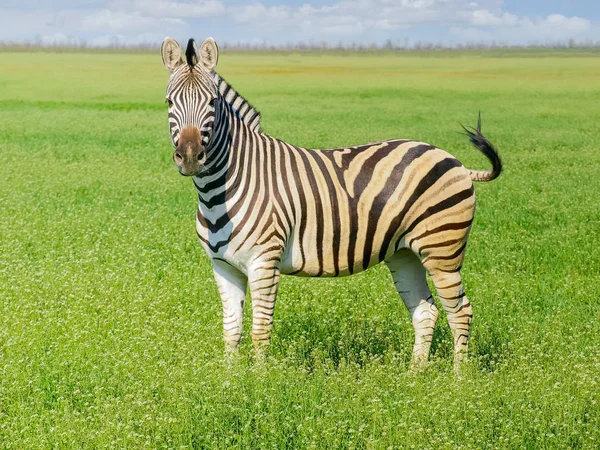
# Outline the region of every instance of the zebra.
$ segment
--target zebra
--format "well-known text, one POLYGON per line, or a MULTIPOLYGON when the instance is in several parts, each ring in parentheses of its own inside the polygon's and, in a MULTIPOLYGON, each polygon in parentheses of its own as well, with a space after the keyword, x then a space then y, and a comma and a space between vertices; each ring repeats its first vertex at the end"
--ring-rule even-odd
POLYGON ((311 277, 331 277, 352 275, 382 262, 389 268, 395 286, 410 314, 415 335, 410 368, 422 366, 428 359, 435 325, 439 312, 427 282, 429 274, 445 312, 453 335, 455 368, 466 358, 473 310, 464 290, 460 272, 475 211, 474 181, 489 182, 500 176, 502 164, 497 151, 481 132, 481 116, 475 129, 464 128, 472 144, 488 158, 493 169, 485 171, 469 170, 447 152, 424 142, 400 139, 326 150, 310 150, 290 144, 261 132, 259 112, 215 71, 219 54, 215 39, 207 38, 199 46, 190 38, 183 58, 182 49, 173 38, 165 38, 161 50, 163 62, 170 73, 166 98, 174 161, 181 175, 191 177, 197 190, 199 202, 196 218, 196 233, 211 261, 214 277, 223 305, 223 336, 226 350, 236 353, 241 338, 244 304, 249 287, 252 312, 252 342, 258 353, 262 354, 271 337, 275 304, 281 274, 311 277))

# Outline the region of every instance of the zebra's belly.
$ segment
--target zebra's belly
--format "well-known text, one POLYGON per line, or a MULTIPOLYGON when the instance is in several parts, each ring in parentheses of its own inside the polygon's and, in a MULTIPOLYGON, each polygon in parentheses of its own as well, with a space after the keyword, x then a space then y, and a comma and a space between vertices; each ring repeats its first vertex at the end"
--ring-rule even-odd
POLYGON ((300 267, 287 262, 282 262, 281 267, 281 273, 283 274, 304 277, 342 277, 355 274, 364 270, 362 264, 356 265, 352 271, 347 267, 340 267, 336 273, 336 269, 324 268, 324 270, 315 269, 314 267, 300 267))
POLYGON ((388 254, 380 254, 381 246, 373 242, 373 247, 367 255, 357 253, 364 250, 366 246, 357 243, 350 249, 330 248, 326 250, 320 250, 318 244, 307 248, 292 247, 285 250, 282 256, 280 267, 281 273, 291 275, 307 277, 329 277, 348 276, 365 270, 381 262, 388 254))

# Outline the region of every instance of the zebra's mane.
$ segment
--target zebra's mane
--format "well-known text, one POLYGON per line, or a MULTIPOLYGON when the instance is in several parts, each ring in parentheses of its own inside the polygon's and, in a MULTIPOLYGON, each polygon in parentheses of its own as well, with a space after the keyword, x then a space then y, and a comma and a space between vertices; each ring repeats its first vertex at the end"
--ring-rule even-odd
POLYGON ((243 97, 224 79, 216 73, 214 73, 213 77, 220 93, 238 114, 239 116, 247 125, 252 131, 261 131, 260 124, 260 112, 255 108, 243 97))

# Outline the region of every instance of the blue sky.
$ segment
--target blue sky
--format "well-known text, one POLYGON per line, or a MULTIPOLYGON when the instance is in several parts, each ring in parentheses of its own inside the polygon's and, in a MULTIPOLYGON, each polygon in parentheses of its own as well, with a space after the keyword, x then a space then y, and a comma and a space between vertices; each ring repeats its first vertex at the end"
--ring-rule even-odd
POLYGON ((574 39, 578 41, 600 41, 600 0, 594 0, 294 0, 285 2, 280 0, 239 1, 215 0, 1 0, 0 5, 0 41, 58 43, 85 41, 88 45, 160 43, 167 34, 183 42, 192 36, 199 40, 211 35, 220 43, 262 43, 279 44, 303 42, 308 43, 383 43, 388 39, 396 43, 435 42, 446 44, 490 42, 517 44, 546 43, 574 39))

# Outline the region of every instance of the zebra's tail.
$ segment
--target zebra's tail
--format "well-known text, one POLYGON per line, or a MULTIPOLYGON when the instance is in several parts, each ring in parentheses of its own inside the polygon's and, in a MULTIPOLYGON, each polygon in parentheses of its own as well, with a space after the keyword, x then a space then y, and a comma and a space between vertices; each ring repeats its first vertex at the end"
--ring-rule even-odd
POLYGON ((502 170, 502 163, 498 153, 492 144, 485 138, 481 132, 481 114, 479 113, 477 128, 473 128, 469 129, 461 124, 472 144, 488 158, 492 164, 492 169, 487 171, 475 170, 469 170, 471 178, 474 181, 486 182, 491 181, 498 177, 502 170))

